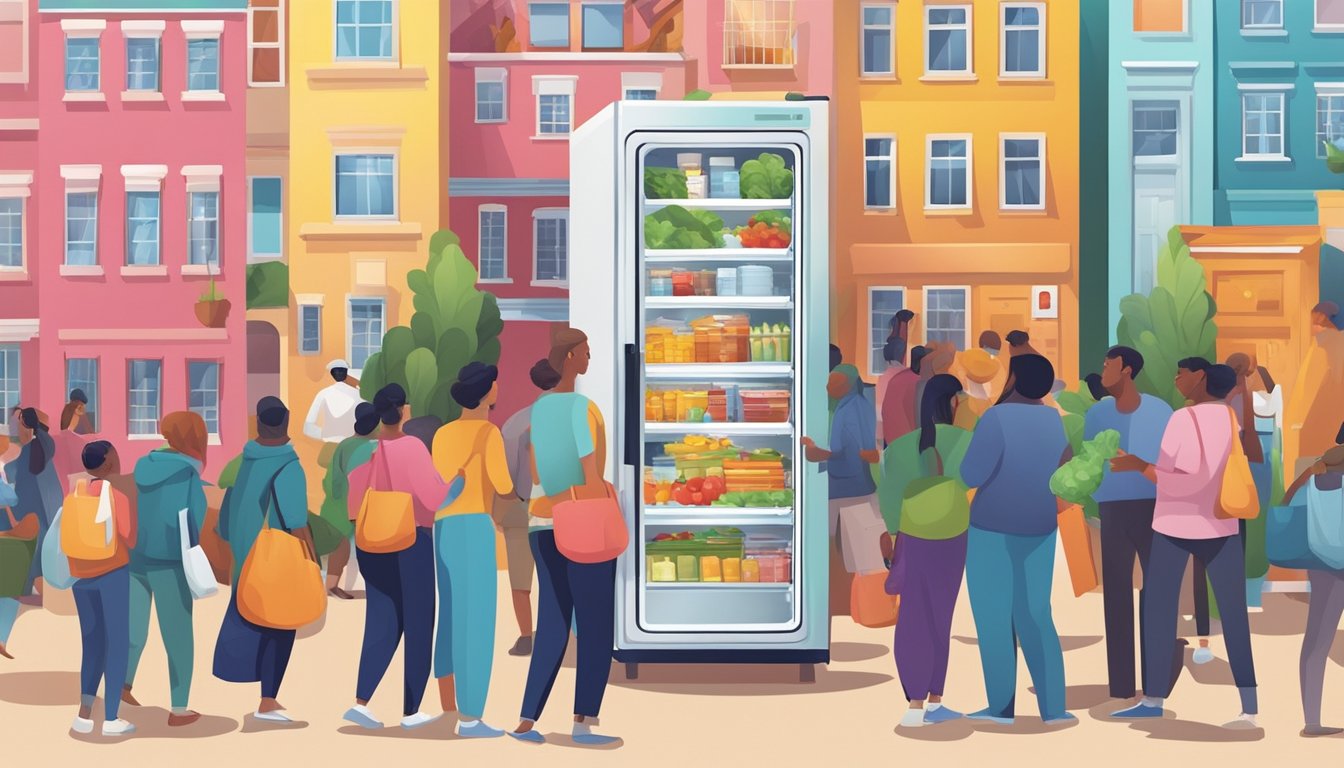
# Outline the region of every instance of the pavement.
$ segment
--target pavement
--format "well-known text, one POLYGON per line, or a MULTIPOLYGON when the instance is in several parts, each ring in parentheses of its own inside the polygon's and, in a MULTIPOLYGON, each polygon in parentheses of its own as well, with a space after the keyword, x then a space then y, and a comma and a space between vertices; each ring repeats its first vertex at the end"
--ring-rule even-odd
MULTIPOLYGON (((639 681, 626 681, 622 666, 614 664, 599 731, 624 737, 623 745, 605 750, 582 749, 568 738, 573 687, 572 659, 562 670, 539 728, 550 743, 537 747, 508 740, 457 740, 447 719, 410 733, 396 726, 401 714, 401 661, 398 655, 370 707, 391 728, 367 733, 340 720, 352 700, 364 615, 363 601, 332 601, 321 625, 301 632, 280 698, 298 724, 279 727, 254 720, 258 686, 227 684, 210 677, 210 655, 228 597, 222 593, 197 604, 195 677, 191 705, 206 716, 191 728, 167 728, 167 671, 155 627, 134 690, 144 707, 121 710, 140 732, 121 743, 68 733, 78 702, 79 628, 65 595, 50 599, 48 609, 28 609, 20 616, 9 646, 16 660, 0 659, 0 753, 12 765, 91 766, 240 766, 255 762, 342 766, 434 760, 457 765, 711 766, 825 765, 838 759, 869 764, 934 760, 950 764, 1131 766, 1158 759, 1154 765, 1340 764, 1344 739, 1303 740, 1296 668, 1307 608, 1302 595, 1266 594, 1264 612, 1252 616, 1263 730, 1229 731, 1219 726, 1238 715, 1238 700, 1220 638, 1212 640, 1218 660, 1203 666, 1187 665, 1163 720, 1131 725, 1107 719, 1122 704, 1107 697, 1100 593, 1073 598, 1061 558, 1057 564, 1053 609, 1065 652, 1068 707, 1080 720, 1075 726, 1053 730, 1040 723, 1025 666, 1020 664, 1018 721, 1012 726, 975 725, 962 721, 910 730, 896 728, 906 707, 890 653, 892 631, 860 628, 845 618, 834 619, 831 665, 818 669, 814 684, 800 683, 797 666, 642 666, 639 681)), ((501 572, 495 663, 485 721, 502 728, 515 726, 528 661, 505 654, 516 638, 505 574, 501 572)), ((965 713, 984 706, 983 684, 971 615, 963 592, 955 620, 946 704, 965 713)), ((1325 723, 1344 726, 1344 639, 1339 639, 1327 667, 1325 723)), ((437 691, 431 683, 423 709, 438 712, 437 691)))

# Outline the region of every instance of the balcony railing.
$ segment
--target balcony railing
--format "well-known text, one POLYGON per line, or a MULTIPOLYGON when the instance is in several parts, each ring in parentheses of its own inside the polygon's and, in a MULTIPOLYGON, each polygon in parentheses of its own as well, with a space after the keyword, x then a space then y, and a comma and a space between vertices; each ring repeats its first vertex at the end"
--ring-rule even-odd
POLYGON ((796 62, 795 37, 794 0, 726 0, 725 4, 723 68, 792 68, 796 62))

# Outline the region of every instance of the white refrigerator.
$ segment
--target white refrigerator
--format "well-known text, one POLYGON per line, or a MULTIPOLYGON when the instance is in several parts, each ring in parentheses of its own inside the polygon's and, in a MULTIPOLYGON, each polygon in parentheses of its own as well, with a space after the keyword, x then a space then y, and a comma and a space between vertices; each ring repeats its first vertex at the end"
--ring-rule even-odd
POLYGON ((632 539, 618 563, 615 654, 634 678, 641 663, 799 663, 801 679, 812 680, 813 664, 829 662, 827 489, 822 467, 802 460, 800 440, 806 434, 826 444, 830 268, 830 107, 823 98, 798 101, 616 102, 588 121, 571 135, 569 323, 589 335, 593 360, 578 388, 601 408, 607 423, 607 474, 618 490, 632 539))

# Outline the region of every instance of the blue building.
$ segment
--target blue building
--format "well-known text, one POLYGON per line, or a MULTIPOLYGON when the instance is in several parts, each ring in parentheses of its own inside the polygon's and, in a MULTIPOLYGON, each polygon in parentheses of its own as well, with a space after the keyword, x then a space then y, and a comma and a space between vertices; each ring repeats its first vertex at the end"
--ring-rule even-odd
POLYGON ((1220 225, 1315 225, 1318 221, 1315 191, 1341 187, 1341 177, 1330 173, 1324 163, 1326 140, 1344 145, 1344 0, 1220 0, 1215 16, 1216 160, 1214 223, 1220 225))
MULTIPOLYGON (((1154 285, 1156 258, 1170 228, 1178 224, 1210 225, 1214 223, 1214 119, 1214 0, 1115 0, 1088 5, 1108 7, 1107 60, 1105 82, 1084 82, 1084 88, 1107 88, 1107 109, 1100 114, 1083 112, 1083 135, 1107 135, 1105 184, 1089 184, 1089 174, 1083 173, 1084 211, 1106 211, 1108 256, 1107 293, 1109 337, 1113 340, 1121 298, 1132 293, 1147 293, 1154 285)), ((1100 23, 1094 14, 1084 14, 1085 38, 1089 22, 1100 23)), ((1085 246, 1095 235, 1084 230, 1081 238, 1085 246)), ((1217 0, 1220 6, 1237 0, 1217 0)))

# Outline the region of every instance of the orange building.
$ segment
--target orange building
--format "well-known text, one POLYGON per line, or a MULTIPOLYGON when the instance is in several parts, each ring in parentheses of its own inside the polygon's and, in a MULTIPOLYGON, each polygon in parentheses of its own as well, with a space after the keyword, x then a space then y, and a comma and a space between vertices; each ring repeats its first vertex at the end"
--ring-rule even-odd
POLYGON ((904 306, 916 311, 915 341, 950 340, 963 348, 975 345, 981 331, 1028 330, 1034 347, 1053 360, 1062 379, 1073 380, 1078 372, 1079 100, 1079 4, 1057 0, 1042 2, 845 2, 835 4, 837 126, 833 339, 868 378, 885 368, 881 353, 891 315, 904 306))

